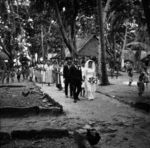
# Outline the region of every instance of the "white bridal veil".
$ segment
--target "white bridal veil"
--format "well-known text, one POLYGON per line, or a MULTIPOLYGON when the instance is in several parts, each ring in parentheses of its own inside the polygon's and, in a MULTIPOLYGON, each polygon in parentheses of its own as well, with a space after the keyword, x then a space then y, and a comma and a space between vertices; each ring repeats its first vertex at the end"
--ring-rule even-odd
POLYGON ((88 64, 89 66, 89 62, 92 62, 92 68, 95 72, 96 68, 96 66, 94 61, 92 60, 88 60, 85 64, 85 69, 89 69, 88 64))

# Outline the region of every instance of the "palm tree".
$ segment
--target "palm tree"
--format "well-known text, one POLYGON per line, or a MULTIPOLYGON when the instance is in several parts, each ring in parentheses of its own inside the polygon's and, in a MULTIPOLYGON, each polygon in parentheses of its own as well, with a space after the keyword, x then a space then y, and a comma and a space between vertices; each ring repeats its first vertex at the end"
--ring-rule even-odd
POLYGON ((99 30, 100 36, 99 34, 100 39, 101 51, 101 84, 103 85, 107 85, 109 84, 107 72, 106 65, 106 55, 104 43, 104 29, 103 24, 104 26, 103 21, 103 17, 102 6, 102 2, 101 0, 97 0, 98 8, 98 14, 99 30))

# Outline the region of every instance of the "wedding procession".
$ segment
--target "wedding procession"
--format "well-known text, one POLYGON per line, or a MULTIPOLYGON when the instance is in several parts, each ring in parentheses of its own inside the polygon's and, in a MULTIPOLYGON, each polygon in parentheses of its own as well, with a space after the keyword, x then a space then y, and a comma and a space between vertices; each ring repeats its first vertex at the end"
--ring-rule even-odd
POLYGON ((0 148, 150 148, 150 0, 0 0, 0 148))
POLYGON ((88 98, 86 99, 91 100, 95 99, 96 86, 98 82, 96 70, 96 65, 94 61, 90 59, 86 60, 79 60, 77 59, 73 60, 72 58, 68 57, 64 61, 60 61, 59 63, 56 61, 51 62, 49 61, 42 64, 36 64, 38 65, 34 67, 36 68, 30 67, 29 70, 29 79, 36 82, 42 83, 43 85, 48 84, 46 85, 50 86, 55 83, 57 88, 60 90, 64 91, 66 98, 68 98, 68 97, 73 99, 75 103, 80 100, 80 96, 83 97, 88 98))

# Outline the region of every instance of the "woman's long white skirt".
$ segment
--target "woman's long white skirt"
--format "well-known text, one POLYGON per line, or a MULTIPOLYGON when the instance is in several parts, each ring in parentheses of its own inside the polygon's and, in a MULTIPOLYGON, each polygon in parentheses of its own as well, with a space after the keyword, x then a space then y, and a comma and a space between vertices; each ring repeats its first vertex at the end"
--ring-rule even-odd
POLYGON ((94 84, 96 83, 92 84, 87 81, 85 81, 85 95, 87 99, 91 100, 95 99, 96 89, 96 84, 94 84))
POLYGON ((46 83, 51 83, 49 84, 53 83, 52 74, 52 70, 48 70, 47 72, 46 70, 45 79, 46 83))
POLYGON ((62 87, 63 89, 65 85, 64 84, 64 79, 62 74, 60 77, 60 79, 62 87))
POLYGON ((43 83, 45 83, 45 71, 41 71, 41 78, 43 83))

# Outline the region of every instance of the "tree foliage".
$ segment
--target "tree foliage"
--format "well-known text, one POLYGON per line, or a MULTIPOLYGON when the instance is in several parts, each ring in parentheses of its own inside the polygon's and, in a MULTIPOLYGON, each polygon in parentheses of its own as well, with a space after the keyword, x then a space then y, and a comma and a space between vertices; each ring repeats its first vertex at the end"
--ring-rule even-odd
MULTIPOLYGON (((17 51, 21 50, 19 43, 18 36, 24 36, 21 40, 24 38, 26 42, 32 44, 29 48, 32 54, 37 53, 41 54, 41 26, 43 26, 43 31, 42 29, 44 35, 43 42, 44 49, 48 52, 56 52, 65 47, 66 45, 72 54, 77 54, 76 49, 76 37, 84 38, 92 34, 98 34, 97 9, 97 5, 96 0, 89 1, 89 0, 48 0, 0 0, 0 44, 6 54, 11 58, 17 51)), ((103 0, 104 18, 104 24, 105 44, 107 48, 111 55, 115 55, 115 49, 118 48, 122 49, 123 45, 126 27, 128 32, 127 39, 127 43, 138 41, 149 45, 149 36, 148 32, 149 26, 149 17, 147 14, 150 4, 145 0, 107 0, 103 0), (108 7, 106 12, 105 10, 107 3, 109 8, 108 7), (133 26, 130 24, 135 24, 138 26, 133 26)))

